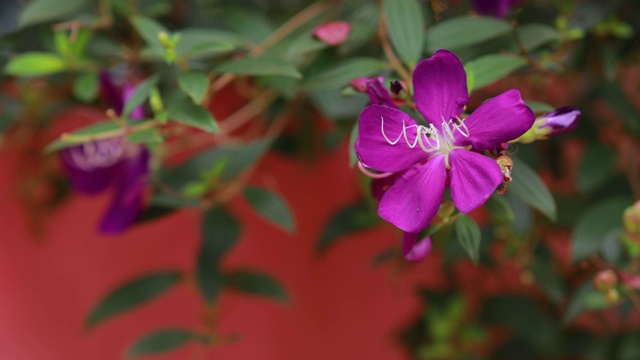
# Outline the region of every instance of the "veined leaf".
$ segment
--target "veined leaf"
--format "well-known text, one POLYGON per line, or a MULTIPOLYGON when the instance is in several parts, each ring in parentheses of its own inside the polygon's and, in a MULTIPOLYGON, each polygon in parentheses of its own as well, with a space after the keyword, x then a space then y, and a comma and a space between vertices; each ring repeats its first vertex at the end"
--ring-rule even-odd
POLYGON ((425 41, 425 18, 419 3, 417 0, 385 0, 383 3, 388 35, 392 44, 401 59, 411 67, 415 66, 418 60, 420 59, 425 41))
POLYGON ((526 60, 520 56, 497 54, 493 54, 489 55, 486 55, 468 62, 465 66, 465 70, 469 73, 473 74, 473 81, 472 88, 469 88, 469 91, 482 88, 484 86, 494 82, 508 75, 514 71, 526 65, 526 60))
POLYGON ((516 195, 526 203, 542 212, 550 221, 555 221, 556 217, 556 205, 552 195, 536 173, 522 161, 514 161, 513 174, 513 180, 509 184, 509 191, 516 195))
POLYGON ((478 17, 472 18, 464 16, 443 21, 437 24, 427 31, 427 48, 429 52, 434 52, 440 49, 448 49, 453 50, 480 43, 484 41, 492 39, 508 33, 512 30, 508 22, 488 17, 478 17))

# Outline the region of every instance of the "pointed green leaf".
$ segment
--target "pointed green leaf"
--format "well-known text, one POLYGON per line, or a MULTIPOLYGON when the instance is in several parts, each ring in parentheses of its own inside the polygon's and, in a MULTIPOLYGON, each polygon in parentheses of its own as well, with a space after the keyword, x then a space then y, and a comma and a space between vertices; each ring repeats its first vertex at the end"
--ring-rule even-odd
POLYGON ((268 75, 278 75, 301 79, 303 75, 290 63, 282 59, 272 56, 263 56, 258 58, 247 58, 232 60, 222 63, 214 71, 221 72, 231 73, 239 75, 251 75, 255 76, 268 75))
POLYGON ((20 27, 25 27, 41 23, 62 19, 76 13, 86 5, 90 0, 66 0, 62 5, 59 0, 32 0, 23 9, 18 19, 18 23, 20 27))
POLYGON ((164 271, 145 275, 130 281, 118 287, 103 299, 100 302, 92 311, 86 322, 86 326, 91 327, 117 315, 135 308, 156 298, 166 292, 181 279, 181 274, 177 271, 164 271))
POLYGON ((316 247, 316 251, 321 253, 325 251, 344 235, 351 234, 370 227, 376 223, 377 217, 365 203, 358 203, 338 210, 331 218, 325 227, 323 232, 316 247))
POLYGON ((507 34, 513 30, 508 22, 488 17, 476 17, 472 18, 465 16, 442 21, 429 29, 427 32, 427 48, 429 52, 434 52, 440 49, 448 49, 453 50, 476 44, 507 34))
POLYGON ((149 96, 152 89, 158 81, 158 76, 154 75, 137 84, 130 97, 125 104, 122 114, 124 118, 128 118, 132 111, 143 104, 149 96))
POLYGON ((245 198, 254 210, 259 213, 262 217, 279 226, 291 233, 294 231, 295 227, 293 219, 288 205, 279 195, 268 190, 249 186, 245 188, 243 193, 245 198))
POLYGON ((371 76, 380 72, 384 67, 384 63, 377 59, 369 58, 353 58, 342 62, 327 70, 311 76, 302 84, 306 89, 339 88, 347 85, 353 79, 358 77, 371 76))
POLYGON ((617 154, 615 150, 597 143, 588 148, 585 152, 581 160, 578 170, 577 183, 578 187, 582 193, 587 193, 596 190, 615 174, 614 171, 617 165, 617 154))
POLYGON ((498 220, 502 222, 511 222, 516 218, 508 203, 504 197, 495 193, 488 199, 484 206, 489 210, 490 214, 498 220))
POLYGON ((503 78, 510 74, 514 71, 526 65, 526 61, 523 57, 519 56, 503 54, 489 54, 491 55, 486 55, 469 62, 465 65, 465 69, 469 75, 469 73, 473 74, 473 83, 469 91, 476 90, 503 78))
POLYGON ((535 171, 523 162, 514 159, 513 174, 513 180, 508 185, 508 190, 517 196, 529 205, 541 211, 549 220, 556 221, 556 206, 554 198, 535 171))
POLYGON ((425 20, 423 12, 419 3, 417 0, 385 0, 383 8, 389 37, 399 57, 407 64, 412 67, 416 65, 417 61, 421 58, 423 48, 425 41, 425 20))
POLYGON ((127 140, 132 143, 151 144, 157 144, 163 142, 163 138, 159 133, 157 128, 149 128, 138 131, 133 132, 127 135, 127 140))
POLYGON ((479 228, 475 221, 467 215, 461 214, 455 222, 455 229, 457 238, 460 244, 472 261, 476 264, 478 264, 480 257, 480 249, 481 233, 479 228))
POLYGON ((161 354, 174 350, 190 342, 194 342, 194 341, 206 343, 207 339, 205 336, 195 333, 187 329, 172 328, 166 329, 158 330, 146 335, 134 343, 127 352, 128 356, 132 357, 161 354))
POLYGON ((288 301, 288 295, 282 286, 275 280, 266 274, 250 270, 239 270, 225 274, 225 287, 229 289, 249 295, 270 297, 271 298, 284 302, 288 301))
POLYGON ((207 75, 201 72, 197 71, 191 71, 180 74, 178 78, 178 83, 182 90, 186 92, 192 99, 194 103, 199 104, 207 93, 209 86, 209 80, 207 75))
POLYGON ((78 99, 84 102, 89 103, 95 100, 97 96, 99 87, 98 75, 92 72, 79 75, 74 81, 73 90, 74 96, 78 99))
MULTIPOLYGON (((121 126, 113 121, 106 121, 84 127, 71 133, 66 137, 56 140, 45 147, 44 151, 48 153, 60 150, 69 147, 77 145, 84 142, 73 138, 75 136, 90 137, 90 135, 104 135, 104 134, 121 128, 121 126)), ((137 126, 149 124, 152 128, 150 121, 142 121, 139 120, 135 121, 127 121, 128 126, 139 125, 137 126)), ((112 136, 116 138, 116 135, 112 136)))
POLYGON ((209 111, 200 105, 185 101, 179 101, 173 103, 168 107, 167 112, 172 119, 183 124, 191 126, 210 132, 215 132, 219 131, 218 125, 209 111))
POLYGON ((6 74, 14 76, 39 76, 48 75, 64 71, 67 65, 61 56, 55 54, 40 52, 27 52, 14 57, 7 63, 4 70, 6 74))
POLYGON ((622 214, 625 209, 633 203, 632 199, 624 197, 614 197, 600 202, 590 207, 582 217, 578 221, 574 229, 571 237, 572 241, 572 257, 573 261, 579 261, 588 257, 596 253, 603 248, 609 237, 619 235, 623 228, 622 221, 622 214))
POLYGON ((171 32, 161 24, 154 20, 150 18, 142 16, 131 16, 131 22, 134 27, 137 31, 140 36, 144 39, 149 46, 157 48, 161 48, 163 47, 158 37, 158 33, 164 32, 168 34, 171 32))

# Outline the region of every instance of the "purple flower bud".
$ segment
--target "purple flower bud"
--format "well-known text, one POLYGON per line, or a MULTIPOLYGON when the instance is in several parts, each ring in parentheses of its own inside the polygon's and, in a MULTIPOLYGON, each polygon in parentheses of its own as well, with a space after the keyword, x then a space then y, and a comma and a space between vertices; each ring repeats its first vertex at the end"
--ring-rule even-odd
POLYGON ((418 240, 418 234, 406 233, 406 231, 403 235, 402 253, 405 259, 414 262, 419 262, 423 260, 431 251, 432 247, 431 237, 427 237, 419 241, 418 240))
POLYGON ((541 122, 540 129, 550 129, 550 132, 545 135, 547 136, 553 136, 568 132, 574 129, 578 124, 578 119, 581 112, 573 106, 566 106, 558 108, 552 112, 542 115, 536 119, 537 122, 541 122))
POLYGON ((313 30, 313 35, 320 41, 328 45, 335 46, 339 45, 346 41, 351 30, 351 26, 348 22, 342 21, 338 21, 334 22, 331 22, 320 25, 313 30))
POLYGON ((500 18, 504 18, 508 12, 510 8, 519 5, 523 0, 472 0, 472 6, 479 14, 487 16, 492 16, 500 18))
POLYGON ((390 87, 392 93, 396 95, 399 95, 401 91, 403 91, 405 88, 401 82, 397 80, 395 80, 391 82, 390 87))
POLYGON ((349 83, 356 91, 363 92, 367 92, 369 96, 370 102, 373 105, 384 105, 395 108, 398 108, 393 101, 389 92, 384 85, 384 78, 381 76, 373 78, 366 78, 362 77, 354 79, 349 83))

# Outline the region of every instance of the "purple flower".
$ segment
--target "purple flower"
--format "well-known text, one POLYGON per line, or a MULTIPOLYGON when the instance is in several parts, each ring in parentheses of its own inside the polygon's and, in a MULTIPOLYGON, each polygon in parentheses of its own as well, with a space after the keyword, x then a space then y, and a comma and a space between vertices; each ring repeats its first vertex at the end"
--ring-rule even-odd
POLYGON ((362 165, 381 173, 397 173, 397 178, 381 195, 378 212, 381 217, 406 232, 416 234, 427 227, 438 210, 447 184, 454 204, 461 212, 466 213, 483 204, 503 180, 503 174, 496 161, 479 153, 486 150, 494 150, 504 143, 517 138, 532 127, 535 115, 523 102, 517 90, 509 90, 487 101, 464 120, 459 117, 469 99, 466 83, 466 74, 460 61, 451 51, 439 50, 434 56, 419 63, 414 71, 413 80, 416 107, 426 121, 426 125, 417 122, 408 115, 396 108, 384 105, 370 105, 361 112, 359 119, 359 136, 355 145, 355 150, 362 165))
POLYGON ((536 119, 536 123, 539 123, 539 129, 547 129, 545 136, 553 136, 565 133, 571 131, 577 127, 578 123, 578 119, 581 112, 573 106, 565 106, 556 109, 552 112, 542 115, 536 119))
POLYGON ((367 92, 369 96, 370 102, 372 104, 384 105, 397 108, 389 92, 384 85, 384 78, 380 76, 373 78, 368 78, 364 77, 353 79, 351 82, 351 86, 356 90, 360 92, 367 92))
POLYGON ((477 12, 482 15, 498 17, 499 18, 504 18, 511 7, 518 5, 523 1, 521 0, 472 0, 472 5, 477 12))
MULTIPOLYGON (((89 194, 94 194, 104 191, 113 185, 116 189, 114 197, 111 204, 103 218, 99 228, 102 233, 116 234, 121 232, 134 223, 140 213, 142 205, 146 180, 149 173, 149 163, 150 155, 147 149, 139 145, 128 143, 125 138, 119 137, 86 143, 65 149, 61 152, 62 166, 69 178, 72 188, 77 192, 89 194)), ((123 105, 131 95, 133 87, 126 83, 120 90, 113 82, 109 75, 101 74, 101 86, 107 100, 119 116, 122 111, 123 105)), ((141 107, 133 111, 130 117, 134 119, 144 118, 144 111, 141 107)))

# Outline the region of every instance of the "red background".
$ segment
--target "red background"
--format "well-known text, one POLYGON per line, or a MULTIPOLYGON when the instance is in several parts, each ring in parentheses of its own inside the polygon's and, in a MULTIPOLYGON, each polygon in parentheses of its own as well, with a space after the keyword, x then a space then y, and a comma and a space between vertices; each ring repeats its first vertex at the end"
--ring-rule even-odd
MULTIPOLYGON (((243 227, 241 239, 225 261, 227 268, 249 268, 263 271, 277 278, 286 288, 293 300, 288 304, 225 292, 220 301, 218 330, 223 334, 237 333, 242 337, 237 343, 215 346, 206 359, 310 359, 406 359, 406 355, 396 339, 398 331, 417 315, 419 304, 415 293, 415 283, 438 283, 435 260, 404 268, 400 277, 395 266, 372 267, 369 262, 379 251, 400 243, 399 233, 385 225, 350 236, 321 257, 314 253, 315 243, 325 223, 338 208, 356 201, 359 195, 356 171, 348 167, 347 143, 333 153, 322 155, 313 165, 270 153, 263 161, 251 181, 280 192, 288 201, 295 215, 297 231, 292 236, 263 221, 239 198, 232 202, 231 209, 241 220, 243 227)), ((37 242, 29 232, 26 210, 16 195, 19 185, 17 151, 10 147, 0 151, 0 201, 2 205, 0 247, 0 359, 26 360, 91 359, 120 359, 130 344, 146 333, 162 327, 202 327, 203 307, 197 291, 183 283, 161 297, 131 312, 107 321, 89 332, 81 328, 86 316, 99 299, 119 284, 139 275, 166 268, 192 269, 199 240, 199 212, 185 210, 159 221, 139 226, 118 237, 106 237, 95 233, 96 226, 108 203, 110 194, 93 197, 73 195, 46 219, 44 237, 37 242)), ((200 350, 191 345, 165 356, 152 357, 159 359, 202 359, 200 350)))

